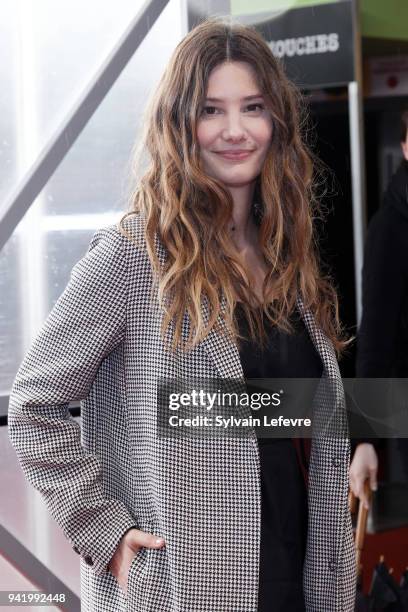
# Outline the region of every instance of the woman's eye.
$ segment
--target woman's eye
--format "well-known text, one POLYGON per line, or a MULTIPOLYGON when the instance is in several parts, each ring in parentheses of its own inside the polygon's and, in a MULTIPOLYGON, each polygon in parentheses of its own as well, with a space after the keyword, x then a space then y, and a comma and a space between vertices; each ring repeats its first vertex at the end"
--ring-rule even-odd
POLYGON ((253 103, 255 104, 251 104, 246 107, 249 111, 250 112, 256 112, 258 108, 260 111, 264 109, 264 105, 260 103, 253 103))
MULTIPOLYGON (((263 111, 265 107, 262 103, 254 103, 246 106, 244 109, 247 112, 254 113, 258 113, 263 111)), ((204 106, 202 112, 203 116, 213 116, 218 114, 223 111, 217 107, 211 106, 204 106)))
POLYGON ((217 108, 212 106, 207 106, 203 108, 203 114, 208 115, 212 115, 216 114, 217 108))

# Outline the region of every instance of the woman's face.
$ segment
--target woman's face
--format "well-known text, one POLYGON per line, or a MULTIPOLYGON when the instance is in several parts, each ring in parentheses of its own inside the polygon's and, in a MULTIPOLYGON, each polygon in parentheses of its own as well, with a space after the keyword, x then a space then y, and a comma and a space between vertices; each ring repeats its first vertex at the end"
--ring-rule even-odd
POLYGON ((253 70, 249 63, 233 61, 220 64, 210 74, 204 107, 198 122, 197 133, 203 169, 207 174, 217 179, 227 186, 238 187, 252 183, 260 173, 268 150, 272 134, 272 123, 270 115, 264 106, 264 100, 254 77, 253 70))

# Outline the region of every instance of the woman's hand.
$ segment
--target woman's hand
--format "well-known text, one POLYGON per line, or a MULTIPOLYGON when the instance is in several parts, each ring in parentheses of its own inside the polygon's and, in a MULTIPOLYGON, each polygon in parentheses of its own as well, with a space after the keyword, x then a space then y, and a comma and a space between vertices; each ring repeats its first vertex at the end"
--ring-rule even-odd
POLYGON ((369 502, 367 496, 364 491, 364 482, 369 478, 369 484, 372 491, 377 490, 377 481, 378 461, 377 454, 373 445, 369 443, 361 443, 357 445, 350 467, 349 474, 349 481, 350 487, 354 495, 360 499, 366 509, 369 509, 369 502))
POLYGON ((127 586, 129 570, 134 557, 142 547, 158 549, 163 547, 164 543, 163 538, 159 538, 150 533, 144 532, 133 527, 123 536, 114 554, 109 563, 108 568, 110 572, 114 575, 122 589, 127 595, 127 586))

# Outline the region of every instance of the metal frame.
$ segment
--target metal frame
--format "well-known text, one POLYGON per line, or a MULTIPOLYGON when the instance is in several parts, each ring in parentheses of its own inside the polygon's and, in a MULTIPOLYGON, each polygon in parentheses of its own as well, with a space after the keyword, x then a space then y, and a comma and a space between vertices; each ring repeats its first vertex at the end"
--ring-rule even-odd
POLYGON ((170 0, 147 0, 109 55, 97 71, 73 106, 72 110, 45 146, 29 170, 9 196, 0 210, 0 252, 29 208, 46 184, 113 85, 148 33, 167 4, 170 0))
MULTIPOLYGON (((23 217, 42 190, 73 144, 120 75, 170 0, 147 0, 116 45, 89 82, 62 123, 44 147, 31 167, 0 209, 0 250, 4 247, 23 217)), ((2 548, 0 552, 24 574, 44 591, 67 594, 68 605, 60 608, 72 611, 80 610, 80 600, 47 568, 6 530, 0 526, 2 548)), ((0 413, 1 421, 5 420, 9 396, 0 396, 0 413)), ((36 507, 33 511, 36 517, 36 507)))
POLYGON ((360 323, 362 314, 362 283, 361 279, 364 254, 364 243, 366 223, 366 196, 365 173, 364 150, 364 143, 362 119, 362 105, 361 86, 356 80, 348 84, 349 125, 350 141, 351 174, 353 215, 353 234, 356 306, 356 313, 357 327, 360 323))
MULTIPOLYGON (((35 586, 32 590, 42 592, 46 594, 65 594, 66 600, 64 603, 55 603, 55 607, 65 612, 80 612, 81 607, 80 598, 46 566, 27 548, 14 536, 4 526, 0 525, 0 538, 1 544, 0 553, 12 566, 35 586)), ((9 592, 16 589, 9 588, 9 592)))
POLYGON ((362 274, 364 251, 364 245, 366 225, 366 187, 365 164, 363 109, 362 88, 363 84, 362 73, 362 51, 359 0, 352 0, 354 49, 354 64, 355 81, 348 84, 349 129, 350 141, 351 176, 352 190, 354 259, 356 303, 356 315, 357 327, 360 323, 362 314, 362 274))
MULTIPOLYGON (((170 0, 148 0, 140 10, 120 39, 81 93, 63 122, 51 137, 30 168, 6 200, 0 209, 0 252, 28 210, 59 165, 118 78, 170 0)), ((9 395, 0 395, 0 417, 4 417, 7 413, 9 395)))

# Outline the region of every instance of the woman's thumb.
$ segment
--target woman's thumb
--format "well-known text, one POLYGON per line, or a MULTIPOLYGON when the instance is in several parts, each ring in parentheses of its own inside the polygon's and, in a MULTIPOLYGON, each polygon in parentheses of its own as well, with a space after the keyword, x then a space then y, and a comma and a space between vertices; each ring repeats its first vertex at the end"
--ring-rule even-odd
POLYGON ((155 534, 146 534, 147 538, 146 543, 142 545, 149 548, 158 548, 162 547, 164 543, 164 539, 162 537, 154 535, 155 534))
POLYGON ((372 470, 371 472, 370 470, 369 482, 370 480, 370 487, 372 491, 376 491, 377 489, 377 481, 376 470, 372 470))
POLYGON ((142 547, 151 548, 158 548, 162 547, 164 543, 164 539, 160 537, 150 533, 134 529, 136 530, 132 530, 132 537, 131 541, 128 541, 128 545, 132 548, 137 549, 142 547))

